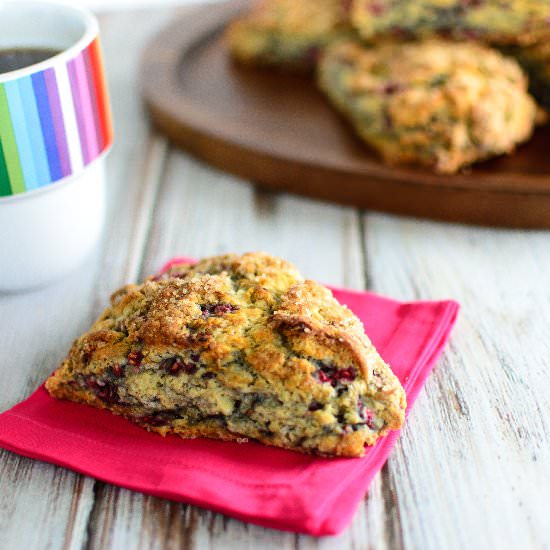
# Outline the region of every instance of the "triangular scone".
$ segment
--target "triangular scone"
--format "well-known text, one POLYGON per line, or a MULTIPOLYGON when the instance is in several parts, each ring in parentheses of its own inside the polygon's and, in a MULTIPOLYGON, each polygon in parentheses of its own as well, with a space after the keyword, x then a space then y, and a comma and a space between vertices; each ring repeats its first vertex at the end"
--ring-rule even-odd
POLYGON ((253 3, 248 10, 227 26, 226 40, 233 57, 242 63, 254 65, 263 65, 294 69, 313 69, 321 50, 329 44, 353 33, 349 20, 351 6, 340 0, 260 0, 253 3))
POLYGON ((406 402, 402 386, 365 335, 360 320, 332 297, 331 291, 312 281, 303 280, 297 270, 285 261, 260 253, 226 255, 203 260, 194 265, 180 264, 140 285, 129 285, 112 295, 110 306, 88 332, 75 341, 66 360, 45 384, 51 395, 106 408, 162 435, 174 433, 186 438, 203 436, 230 440, 249 438, 274 446, 323 455, 362 456, 365 446, 374 444, 378 438, 403 425, 406 402))

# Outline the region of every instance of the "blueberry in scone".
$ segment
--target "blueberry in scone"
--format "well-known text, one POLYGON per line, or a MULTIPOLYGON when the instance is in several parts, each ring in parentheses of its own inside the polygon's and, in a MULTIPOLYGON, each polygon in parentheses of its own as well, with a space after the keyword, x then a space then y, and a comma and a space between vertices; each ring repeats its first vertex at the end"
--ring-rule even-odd
POLYGON ((503 44, 532 43, 544 37, 550 37, 550 2, 546 0, 354 0, 351 15, 352 22, 363 38, 370 40, 382 36, 392 36, 402 38, 426 38, 437 34, 460 39, 473 38, 489 42, 503 44))
POLYGON ((402 385, 368 339, 357 316, 336 301, 327 288, 303 278, 291 264, 263 253, 227 255, 204 259, 196 264, 178 264, 161 276, 151 278, 142 284, 126 286, 112 296, 111 303, 91 329, 75 341, 66 359, 45 385, 52 396, 107 409, 161 435, 173 433, 185 438, 207 437, 231 440, 248 437, 266 444, 309 453, 354 457, 363 455, 365 447, 403 424, 406 402, 402 385))
POLYGON ((528 46, 516 46, 508 47, 503 50, 506 54, 510 55, 516 58, 529 77, 529 91, 543 108, 550 109, 550 39, 528 46))
POLYGON ((492 156, 511 152, 517 144, 527 140, 533 131, 537 115, 537 106, 527 91, 527 80, 517 62, 488 47, 472 42, 453 42, 440 39, 430 39, 422 42, 377 44, 371 47, 352 41, 335 44, 325 51, 318 68, 318 81, 321 88, 335 105, 353 125, 361 138, 381 154, 388 163, 411 163, 423 165, 443 173, 454 173, 464 166, 492 156))
POLYGON ((238 60, 244 63, 258 65, 275 65, 296 68, 309 68, 313 66, 320 52, 328 43, 351 32, 348 18, 350 2, 339 0, 258 0, 252 6, 249 12, 231 23, 227 30, 227 38, 232 55, 238 60))

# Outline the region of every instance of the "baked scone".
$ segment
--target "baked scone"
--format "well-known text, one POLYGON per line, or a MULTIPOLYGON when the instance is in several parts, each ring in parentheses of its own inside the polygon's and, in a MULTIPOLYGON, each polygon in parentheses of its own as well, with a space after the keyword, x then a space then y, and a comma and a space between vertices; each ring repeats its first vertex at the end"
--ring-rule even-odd
POLYGON ((144 284, 126 286, 112 296, 110 305, 87 333, 76 340, 61 367, 45 382, 50 395, 108 409, 162 435, 173 433, 185 438, 206 437, 234 440, 250 438, 266 444, 309 453, 354 457, 363 455, 365 445, 373 445, 379 437, 403 425, 406 402, 401 384, 370 342, 357 316, 336 301, 327 288, 303 278, 291 264, 262 253, 227 255, 205 259, 194 265, 183 264, 172 267, 165 275, 148 279, 144 284))
POLYGON ((529 76, 529 90, 542 107, 550 110, 550 39, 530 46, 521 47, 517 46, 505 49, 505 53, 514 56, 529 76))
POLYGON ((422 42, 400 43, 384 43, 369 47, 354 41, 348 41, 329 47, 322 58, 318 70, 318 84, 339 110, 350 120, 360 137, 376 150, 390 163, 413 163, 427 166, 441 173, 454 173, 464 166, 491 156, 511 152, 515 146, 531 137, 537 116, 537 106, 527 91, 527 79, 516 61, 488 47, 472 42, 453 42, 440 39, 430 39, 422 42))
POLYGON ((370 40, 382 36, 393 36, 401 38, 428 38, 437 34, 456 39, 476 39, 499 44, 533 43, 544 37, 550 37, 550 2, 546 0, 354 0, 352 9, 351 20, 363 38, 370 40))
POLYGON ((294 68, 312 68, 317 60, 319 53, 328 43, 351 32, 348 18, 349 12, 349 3, 338 0, 257 0, 248 13, 231 23, 227 30, 227 38, 232 55, 240 62, 256 65, 275 65, 294 68))

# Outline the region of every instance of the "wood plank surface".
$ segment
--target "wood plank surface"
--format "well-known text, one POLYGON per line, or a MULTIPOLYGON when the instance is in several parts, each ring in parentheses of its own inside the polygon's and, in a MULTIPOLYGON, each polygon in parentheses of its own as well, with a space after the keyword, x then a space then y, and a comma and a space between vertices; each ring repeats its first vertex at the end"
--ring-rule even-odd
POLYGON ((544 336, 549 328, 550 271, 549 236, 546 232, 507 231, 464 227, 369 215, 366 220, 366 248, 368 252, 370 285, 373 290, 403 299, 418 298, 437 299, 451 296, 461 302, 462 312, 449 349, 428 382, 410 418, 390 468, 400 482, 395 488, 406 547, 437 548, 538 548, 550 545, 550 526, 547 517, 550 489, 550 433, 548 421, 550 409, 550 344, 544 336))
POLYGON ((170 147, 162 137, 151 133, 135 90, 139 54, 148 37, 177 12, 165 10, 120 12, 102 16, 101 24, 116 125, 116 144, 109 161, 109 217, 102 243, 83 267, 54 286, 27 294, 0 296, 0 348, 0 411, 11 407, 37 387, 62 358, 71 342, 102 311, 113 288, 156 271, 165 260, 174 255, 200 256, 230 251, 264 250, 289 258, 308 276, 334 285, 371 289, 403 300, 457 298, 464 308, 453 339, 426 386, 391 457, 359 507, 352 525, 340 536, 320 539, 265 529, 187 505, 151 497, 105 484, 63 469, 0 451, 0 549, 82 549, 343 549, 539 549, 550 548, 550 523, 546 517, 550 504, 550 344, 550 236, 549 232, 503 231, 442 224, 357 211, 350 208, 257 190, 251 184, 213 169, 170 147))

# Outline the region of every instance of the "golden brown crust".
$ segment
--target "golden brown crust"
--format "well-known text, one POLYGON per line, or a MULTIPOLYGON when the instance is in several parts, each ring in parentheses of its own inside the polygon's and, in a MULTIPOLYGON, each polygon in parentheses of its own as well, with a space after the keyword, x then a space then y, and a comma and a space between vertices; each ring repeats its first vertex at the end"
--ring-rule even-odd
POLYGON ((516 145, 530 138, 537 120, 537 107, 527 90, 527 80, 517 62, 482 44, 434 39, 417 42, 403 43, 384 42, 370 47, 356 41, 341 42, 327 49, 319 66, 319 85, 339 110, 350 120, 360 137, 379 152, 388 163, 413 163, 427 166, 438 172, 453 173, 474 162, 513 151, 516 145))
POLYGON ((252 438, 267 444, 327 455, 361 456, 364 445, 371 445, 390 430, 399 428, 404 420, 405 398, 401 385, 365 335, 361 322, 334 298, 329 290, 312 281, 304 281, 297 270, 287 262, 261 253, 210 257, 194 265, 182 264, 140 285, 128 285, 112 295, 110 306, 87 333, 74 342, 67 358, 45 385, 52 395, 106 408, 160 434, 175 433, 184 437, 206 436, 227 439, 252 438))
POLYGON ((332 41, 351 31, 348 22, 348 9, 342 0, 261 0, 254 2, 249 12, 231 23, 228 27, 226 35, 232 55, 243 64, 275 65, 294 68, 307 68, 313 66, 320 50, 332 41))
POLYGON ((546 0, 476 0, 472 1, 458 0, 358 0, 353 3, 351 18, 352 22, 365 40, 372 40, 387 36, 405 38, 423 39, 437 35, 457 39, 473 39, 498 44, 528 44, 547 39, 550 33, 550 3, 546 0))

